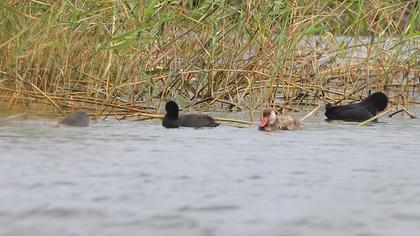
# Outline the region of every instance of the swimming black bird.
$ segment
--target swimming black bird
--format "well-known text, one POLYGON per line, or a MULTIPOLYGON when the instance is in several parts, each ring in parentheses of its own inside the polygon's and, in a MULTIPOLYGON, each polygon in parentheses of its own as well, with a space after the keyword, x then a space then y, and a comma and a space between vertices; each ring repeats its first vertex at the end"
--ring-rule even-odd
POLYGON ((70 126, 84 127, 88 127, 89 125, 89 117, 87 113, 80 111, 78 111, 64 118, 57 123, 70 126))
POLYGON ((215 127, 219 125, 219 124, 215 122, 213 118, 207 115, 189 114, 179 115, 179 108, 177 104, 173 101, 168 101, 165 106, 166 114, 163 119, 162 125, 167 128, 191 127, 199 128, 200 127, 215 127))
POLYGON ((334 106, 329 103, 326 106, 326 110, 325 114, 328 120, 339 120, 355 122, 359 122, 367 120, 377 115, 378 112, 385 110, 388 104, 388 97, 384 93, 380 92, 375 92, 365 99, 362 102, 339 106, 334 106))

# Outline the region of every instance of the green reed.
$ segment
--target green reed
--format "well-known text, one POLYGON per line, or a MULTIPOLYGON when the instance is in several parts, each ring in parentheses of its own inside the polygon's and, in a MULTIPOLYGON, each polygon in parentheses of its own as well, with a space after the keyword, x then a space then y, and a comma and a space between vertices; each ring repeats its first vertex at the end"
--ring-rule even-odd
POLYGON ((99 115, 110 114, 119 115, 138 114, 145 115, 157 112, 162 101, 174 99, 189 107, 199 110, 253 111, 269 104, 275 105, 279 108, 293 111, 312 107, 324 102, 339 103, 348 100, 357 100, 374 90, 383 90, 388 92, 394 105, 407 106, 416 102, 415 97, 419 84, 419 48, 420 26, 419 1, 367 1, 363 0, 341 1, 316 0, 312 1, 198 0, 175 0, 39 1, 7 1, 0 2, 0 100, 9 107, 45 104, 63 112, 75 109, 88 109, 99 115), (351 43, 345 40, 336 40, 342 36, 352 39, 351 43), (364 52, 362 57, 357 56, 357 50, 364 52))

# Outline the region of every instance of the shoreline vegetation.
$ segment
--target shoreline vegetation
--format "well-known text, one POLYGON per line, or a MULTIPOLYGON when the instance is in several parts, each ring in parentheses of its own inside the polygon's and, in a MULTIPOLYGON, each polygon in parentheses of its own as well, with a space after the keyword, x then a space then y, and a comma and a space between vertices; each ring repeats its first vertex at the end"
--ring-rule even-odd
MULTIPOLYGON (((112 116, 122 119, 133 117, 144 119, 162 117, 162 104, 171 99, 179 102, 185 111, 238 111, 252 113, 272 104, 283 113, 314 111, 327 102, 337 104, 359 101, 375 91, 385 91, 391 100, 389 108, 409 114, 410 105, 420 104, 420 0, 402 1, 343 1, 317 0, 311 1, 225 0, 65 1, 27 1, 7 0, 0 2, 0 104, 3 108, 42 112, 39 108, 45 107, 45 114, 63 114, 76 110, 85 110, 97 118, 112 116)), ((242 122, 226 119, 225 121, 242 122)))

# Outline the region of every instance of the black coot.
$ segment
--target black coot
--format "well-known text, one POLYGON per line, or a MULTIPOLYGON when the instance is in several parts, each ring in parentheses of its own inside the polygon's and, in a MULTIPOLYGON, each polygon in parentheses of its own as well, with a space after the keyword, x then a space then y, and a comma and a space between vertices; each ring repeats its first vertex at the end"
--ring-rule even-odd
POLYGON ((89 116, 85 112, 79 111, 78 111, 66 117, 57 123, 70 126, 85 127, 89 126, 89 116))
POLYGON ((215 127, 219 125, 219 124, 215 122, 213 118, 207 115, 187 114, 183 115, 179 115, 179 108, 177 104, 173 101, 168 101, 165 106, 166 114, 163 119, 162 125, 167 128, 191 127, 199 128, 200 127, 215 127))
POLYGON ((388 98, 383 92, 377 92, 372 94, 360 103, 357 103, 340 106, 334 106, 331 104, 326 104, 326 110, 325 114, 328 120, 339 120, 355 122, 359 122, 367 120, 377 115, 378 112, 385 110, 388 104, 388 98))

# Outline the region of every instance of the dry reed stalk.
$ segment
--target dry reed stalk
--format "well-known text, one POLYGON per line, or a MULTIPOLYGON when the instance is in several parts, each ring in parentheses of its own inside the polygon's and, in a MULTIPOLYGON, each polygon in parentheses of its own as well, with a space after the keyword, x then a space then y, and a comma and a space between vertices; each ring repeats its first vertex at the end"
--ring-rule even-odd
POLYGON ((114 114, 139 112, 145 114, 152 114, 158 111, 146 107, 158 108, 163 101, 170 98, 182 101, 197 109, 247 110, 250 114, 263 104, 272 103, 285 109, 302 111, 323 101, 338 103, 349 100, 358 100, 367 95, 370 90, 386 90, 394 99, 403 94, 402 105, 406 108, 411 104, 418 104, 416 96, 419 87, 418 48, 418 33, 419 5, 416 0, 406 1, 358 2, 340 1, 283 2, 273 1, 200 1, 189 6, 184 0, 179 4, 172 1, 147 1, 143 4, 130 0, 124 2, 110 1, 102 4, 73 2, 56 3, 50 0, 43 2, 12 1, 0 3, 0 16, 4 24, 0 26, 0 84, 1 98, 12 106, 27 103, 32 97, 35 102, 50 103, 57 111, 84 107, 98 114, 114 114), (15 74, 21 75, 21 81, 31 86, 19 84, 15 74), (340 41, 340 35, 352 35, 340 41), (360 58, 359 51, 367 53, 360 58))
POLYGON ((23 80, 22 77, 18 74, 16 75, 19 80, 30 85, 38 92, 50 102, 61 114, 65 114, 65 113, 51 98, 41 90, 38 87, 32 83, 28 81, 23 80))
POLYGON ((412 119, 416 118, 411 112, 404 107, 403 108, 395 112, 388 115, 388 117, 392 117, 397 114, 403 112, 404 112, 412 119))
POLYGON ((217 121, 221 122, 234 123, 242 124, 251 125, 252 123, 251 121, 247 121, 235 119, 225 118, 218 117, 214 117, 214 120, 217 121))
POLYGON ((416 118, 407 108, 403 107, 402 106, 402 110, 411 118, 416 118))
POLYGON ((300 122, 302 122, 311 116, 317 111, 318 111, 321 106, 322 105, 318 105, 318 106, 302 118, 301 117, 300 122))
POLYGON ((27 112, 24 112, 20 113, 12 115, 6 117, 6 119, 13 119, 24 116, 28 115, 28 113, 27 112))
POLYGON ((384 115, 388 113, 394 109, 392 108, 387 109, 386 111, 382 112, 371 118, 358 124, 358 128, 359 127, 363 126, 371 122, 384 115))

